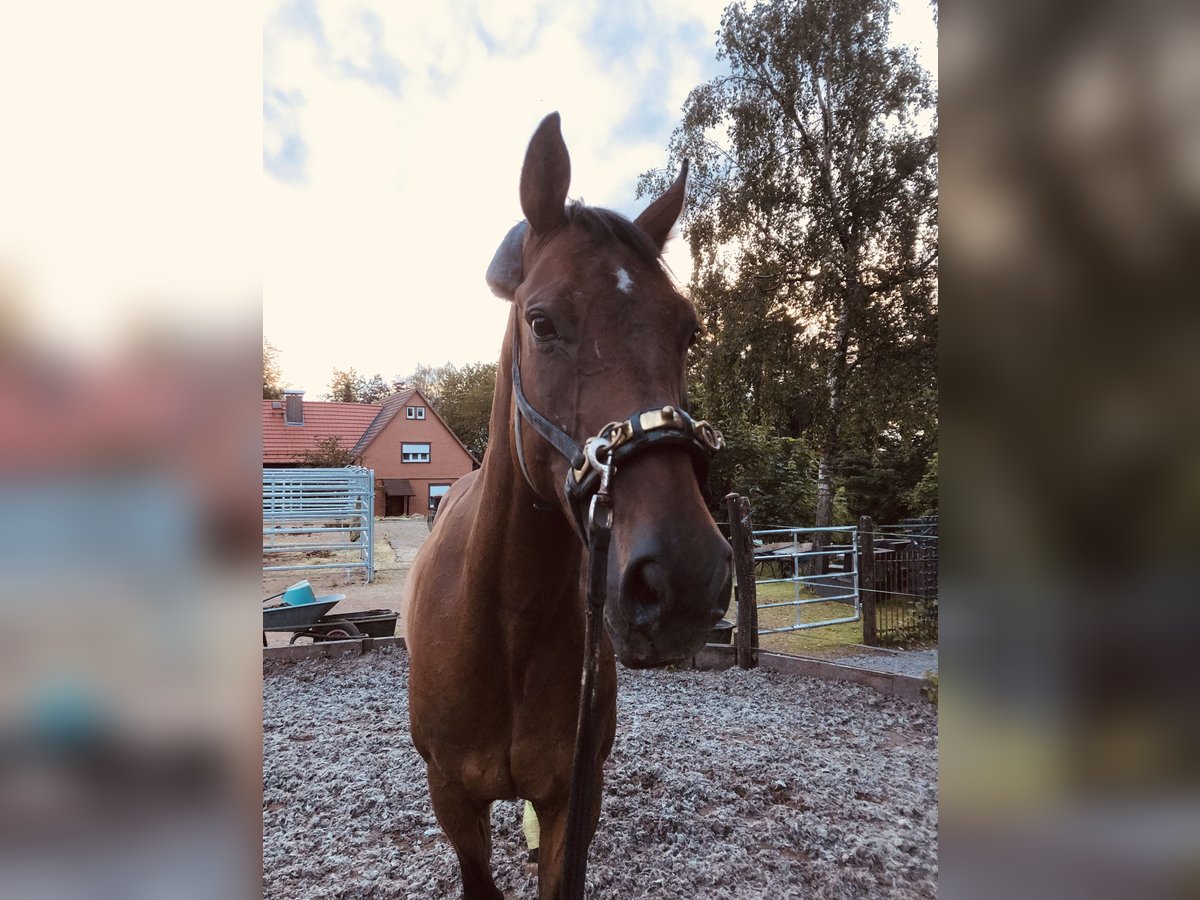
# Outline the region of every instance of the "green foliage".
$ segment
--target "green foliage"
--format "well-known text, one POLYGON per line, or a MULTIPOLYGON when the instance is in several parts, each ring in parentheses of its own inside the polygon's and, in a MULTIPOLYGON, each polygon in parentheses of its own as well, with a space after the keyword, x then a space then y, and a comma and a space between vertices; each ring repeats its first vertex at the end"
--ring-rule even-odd
POLYGON ((391 387, 384 381, 381 375, 376 374, 369 379, 361 379, 358 386, 359 402, 371 404, 380 403, 392 393, 391 387))
POLYGON ((938 454, 936 450, 929 459, 926 469, 922 477, 909 494, 909 503, 913 516, 931 516, 938 515, 939 506, 938 493, 939 488, 938 475, 938 454))
POLYGON ((836 525, 857 525, 857 517, 851 513, 847 500, 847 493, 845 487, 841 487, 836 490, 833 498, 831 524, 836 525))
POLYGON ((263 344, 263 399, 282 399, 285 390, 281 384, 281 371, 278 361, 279 351, 268 341, 264 337, 263 344))
POLYGON ((358 374, 354 367, 347 370, 335 369, 331 382, 331 390, 323 396, 324 400, 335 402, 375 404, 381 402, 392 393, 392 389, 378 373, 368 378, 358 374))
POLYGON ((714 458, 709 478, 709 489, 713 499, 714 513, 720 518, 724 517, 723 497, 730 492, 740 493, 750 498, 755 526, 807 524, 812 522, 815 508, 814 457, 804 440, 779 436, 768 427, 739 415, 722 421, 721 427, 726 439, 726 449, 714 458))
POLYGON ((487 446, 493 394, 495 389, 497 365, 493 363, 473 363, 458 367, 450 363, 437 367, 420 364, 414 373, 402 379, 398 379, 396 383, 419 388, 441 418, 473 455, 481 461, 487 446))
POLYGON ((342 447, 340 438, 334 434, 319 440, 314 451, 305 451, 299 463, 302 467, 329 468, 339 468, 353 464, 354 460, 349 449, 342 447))
POLYGON ((324 400, 333 402, 354 403, 360 402, 358 390, 360 378, 353 367, 347 370, 341 370, 335 369, 331 382, 331 390, 323 396, 324 400))
MULTIPOLYGON (((910 439, 903 439, 898 435, 885 433, 876 439, 873 447, 854 446, 838 457, 837 471, 844 490, 849 514, 854 520, 866 514, 878 523, 895 523, 905 518, 926 514, 923 507, 914 501, 914 491, 929 462, 929 438, 923 435, 910 439)), ((936 462, 934 462, 934 501, 936 505, 936 462)))
POLYGON ((924 676, 924 683, 922 687, 922 692, 926 699, 935 706, 938 706, 939 696, 939 673, 930 669, 924 676))
POLYGON ((729 72, 693 89, 670 141, 670 166, 641 176, 639 193, 663 190, 684 157, 692 163, 683 227, 695 261, 690 289, 706 331, 691 361, 692 400, 701 413, 737 439, 742 457, 722 474, 751 480, 740 489, 771 507, 771 518, 785 510, 807 512, 818 462, 833 478, 815 489, 814 517, 820 525, 863 509, 902 509, 925 463, 924 457, 889 474, 878 452, 886 437, 917 452, 930 449, 921 437, 936 434, 937 262, 937 130, 934 88, 910 51, 889 46, 891 0, 765 0, 750 8, 737 1, 725 10, 718 35, 718 53, 729 72), (811 485, 784 497, 775 475, 790 464, 811 485), (837 463, 847 453, 867 458, 855 484, 846 483, 837 463), (803 438, 808 466, 798 467, 787 439, 803 438))
POLYGON ((454 367, 448 362, 439 368, 422 363, 418 363, 416 370, 407 376, 397 377, 393 382, 393 388, 398 391, 414 388, 419 389, 436 411, 440 401, 440 384, 442 373, 454 367))
POLYGON ((451 366, 443 375, 439 384, 439 397, 436 409, 445 422, 477 459, 482 460, 487 447, 493 395, 495 390, 497 367, 495 363, 472 363, 459 368, 451 366))

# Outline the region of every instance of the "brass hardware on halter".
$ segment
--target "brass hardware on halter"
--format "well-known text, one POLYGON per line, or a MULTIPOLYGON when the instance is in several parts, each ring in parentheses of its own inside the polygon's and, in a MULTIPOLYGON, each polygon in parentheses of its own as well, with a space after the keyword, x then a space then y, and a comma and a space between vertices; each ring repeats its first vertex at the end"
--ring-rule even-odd
POLYGON ((602 428, 598 434, 586 441, 581 465, 572 469, 571 475, 576 485, 580 485, 594 472, 603 472, 604 467, 610 466, 614 453, 625 445, 640 440, 651 442, 654 438, 653 432, 668 432, 693 442, 701 449, 712 455, 725 447, 723 435, 705 420, 693 420, 687 414, 669 405, 637 414, 622 422, 611 422, 602 428))
POLYGON ((669 427, 682 429, 686 429, 687 421, 670 405, 663 407, 659 410, 650 410, 640 414, 639 419, 642 430, 647 431, 657 428, 669 427))

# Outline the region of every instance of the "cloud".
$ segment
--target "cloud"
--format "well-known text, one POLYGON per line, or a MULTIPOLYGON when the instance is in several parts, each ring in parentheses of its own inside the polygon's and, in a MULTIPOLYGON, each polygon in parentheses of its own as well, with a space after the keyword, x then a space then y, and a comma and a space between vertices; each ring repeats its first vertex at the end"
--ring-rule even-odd
MULTIPOLYGON (((269 13, 264 36, 264 148, 265 192, 264 331, 279 349, 285 378, 317 395, 323 391, 334 366, 390 376, 409 372, 420 362, 493 360, 498 353, 508 308, 485 287, 482 275, 504 231, 521 216, 516 189, 525 146, 541 117, 558 109, 572 160, 572 195, 634 217, 649 201, 634 199, 638 174, 667 163, 666 146, 689 90, 719 72, 714 37, 725 0, 653 0, 643 5, 472 0, 419 4, 326 0, 288 0, 269 13)), ((674 241, 667 259, 682 280, 691 269, 686 244, 674 241)))
POLYGON ((298 91, 285 92, 275 89, 269 89, 264 92, 263 117, 264 124, 263 159, 264 169, 276 178, 289 183, 299 183, 304 181, 306 176, 307 147, 300 133, 299 113, 304 103, 303 94, 298 91))
POLYGON ((367 83, 380 87, 397 96, 401 93, 405 70, 399 59, 391 54, 383 45, 384 29, 379 16, 369 10, 361 10, 353 26, 348 31, 347 54, 338 61, 341 72, 349 77, 361 79, 367 83))

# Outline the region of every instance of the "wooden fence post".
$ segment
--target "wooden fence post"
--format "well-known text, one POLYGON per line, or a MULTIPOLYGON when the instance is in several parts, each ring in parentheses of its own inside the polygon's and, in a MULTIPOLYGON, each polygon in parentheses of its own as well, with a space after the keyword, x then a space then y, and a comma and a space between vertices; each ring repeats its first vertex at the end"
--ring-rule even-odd
POLYGON ((757 603, 754 565, 751 515, 749 499, 731 492, 725 498, 730 524, 731 543, 736 581, 735 595, 737 599, 737 608, 735 640, 736 657, 740 668, 749 669, 757 666, 758 630, 757 603))
POLYGON ((863 630, 863 644, 870 646, 877 645, 877 624, 875 596, 875 558, 873 542, 874 522, 869 516, 862 516, 859 522, 859 548, 860 552, 859 571, 859 583, 863 630))

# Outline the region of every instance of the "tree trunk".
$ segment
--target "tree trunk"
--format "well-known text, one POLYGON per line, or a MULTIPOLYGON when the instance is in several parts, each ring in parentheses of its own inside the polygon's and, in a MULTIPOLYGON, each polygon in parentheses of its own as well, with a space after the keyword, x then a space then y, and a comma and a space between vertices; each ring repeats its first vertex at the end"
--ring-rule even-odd
MULTIPOLYGON (((818 465, 816 516, 816 527, 828 527, 832 522, 833 499, 833 491, 831 475, 831 461, 827 452, 822 450, 818 465)), ((826 543, 823 535, 817 534, 818 543, 822 545, 826 543)))
MULTIPOLYGON (((840 447, 840 419, 848 373, 847 360, 851 327, 852 300, 858 292, 858 284, 847 288, 838 318, 835 332, 834 351, 827 378, 829 390, 829 419, 822 442, 818 465, 816 527, 828 527, 832 524, 834 492, 832 481, 834 462, 840 447)), ((816 542, 820 547, 827 543, 827 533, 817 533, 816 542)))

